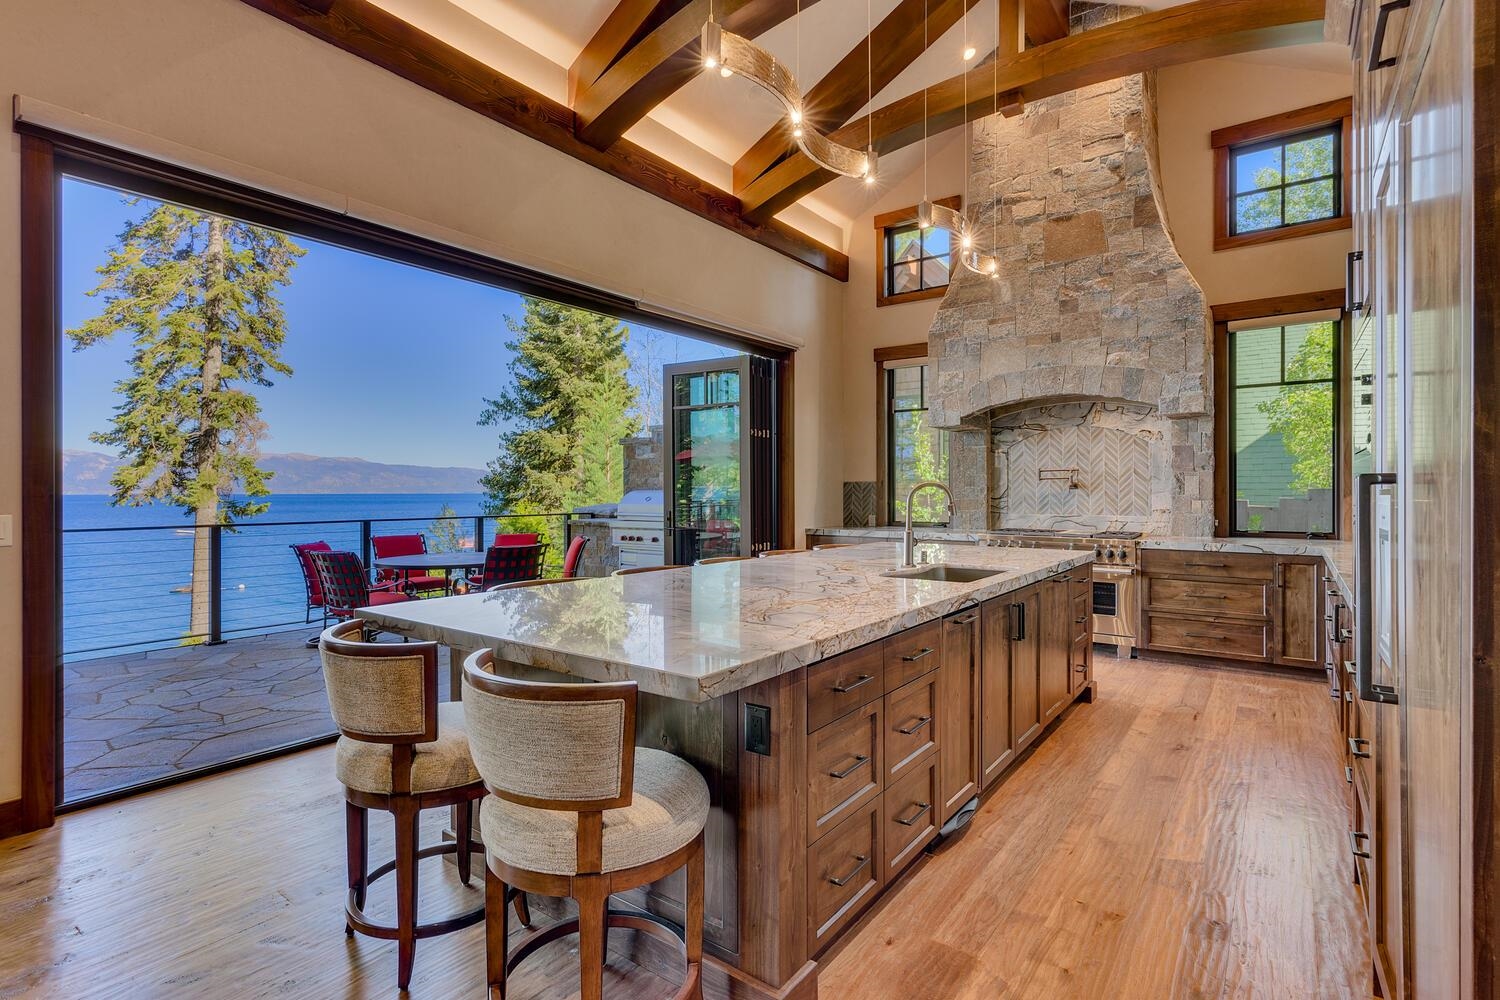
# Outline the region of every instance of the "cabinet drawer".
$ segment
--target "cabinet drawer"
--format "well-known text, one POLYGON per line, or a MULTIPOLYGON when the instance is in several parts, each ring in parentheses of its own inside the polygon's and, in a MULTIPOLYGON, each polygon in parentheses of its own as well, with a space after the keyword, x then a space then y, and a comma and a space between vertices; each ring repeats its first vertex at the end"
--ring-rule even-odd
POLYGON ((1160 650, 1245 659, 1264 660, 1270 656, 1271 628, 1269 624, 1190 619, 1151 614, 1148 616, 1150 648, 1160 650))
POLYGON ((1192 580, 1163 577, 1152 577, 1149 582, 1148 605, 1151 610, 1165 610, 1201 614, 1223 614, 1253 617, 1269 617, 1271 613, 1269 584, 1246 582, 1192 580))
POLYGON ((891 784, 883 795, 885 852, 885 870, 889 879, 913 860, 923 848, 935 838, 938 831, 936 820, 940 791, 938 785, 938 760, 933 756, 899 780, 891 784))
POLYGON ((1084 637, 1092 631, 1092 595, 1091 590, 1080 593, 1073 589, 1070 601, 1070 634, 1074 641, 1084 637))
POLYGON ((912 628, 887 638, 883 641, 883 650, 886 691, 893 691, 915 678, 934 670, 941 662, 942 620, 935 620, 912 628))
POLYGON ((1347 762, 1352 769, 1356 787, 1365 795, 1367 802, 1374 788, 1375 768, 1374 754, 1375 750, 1373 742, 1368 736, 1350 735, 1345 740, 1344 750, 1346 755, 1347 762))
POLYGON ((938 674, 934 672, 915 680, 886 696, 884 708, 884 750, 887 782, 904 775, 938 747, 938 674))
POLYGON ((1153 549, 1143 549, 1140 553, 1143 573, 1152 576, 1205 577, 1216 580, 1230 579, 1272 582, 1274 575, 1274 558, 1269 555, 1215 552, 1194 552, 1153 549))
POLYGON ((808 668, 807 683, 807 715, 808 731, 812 732, 876 699, 884 693, 882 643, 876 642, 829 658, 808 668))
POLYGON ((875 897, 884 882, 881 846, 883 820, 879 798, 846 819, 809 850, 807 863, 808 951, 813 955, 823 948, 858 915, 863 906, 875 897))
POLYGON ((815 732, 808 737, 807 756, 808 808, 808 842, 815 841, 851 813, 878 797, 883 785, 883 760, 882 703, 877 700, 857 710, 852 714, 815 732))

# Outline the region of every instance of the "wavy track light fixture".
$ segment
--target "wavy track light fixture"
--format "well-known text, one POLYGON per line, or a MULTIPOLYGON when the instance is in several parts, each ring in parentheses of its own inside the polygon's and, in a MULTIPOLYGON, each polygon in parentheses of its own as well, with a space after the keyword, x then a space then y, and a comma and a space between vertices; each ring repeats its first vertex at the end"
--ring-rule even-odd
POLYGON ((738 74, 762 87, 778 99, 786 109, 792 136, 798 148, 813 162, 826 169, 845 176, 864 178, 867 185, 875 182, 878 156, 872 146, 862 151, 834 142, 804 120, 803 98, 792 72, 768 52, 748 39, 723 29, 719 23, 710 20, 704 23, 701 36, 703 64, 706 69, 719 68, 723 76, 738 74))
POLYGON ((966 215, 946 205, 925 201, 918 206, 918 225, 923 229, 936 225, 949 230, 957 244, 956 255, 962 265, 973 273, 992 278, 999 278, 999 261, 995 255, 983 253, 978 249, 972 226, 966 215))

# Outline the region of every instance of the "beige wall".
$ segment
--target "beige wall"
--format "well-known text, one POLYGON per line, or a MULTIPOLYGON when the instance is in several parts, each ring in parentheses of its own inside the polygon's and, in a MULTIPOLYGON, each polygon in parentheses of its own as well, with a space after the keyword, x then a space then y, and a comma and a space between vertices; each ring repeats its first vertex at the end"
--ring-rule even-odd
POLYGON ((1226 251, 1213 251, 1213 152, 1209 141, 1213 130, 1351 95, 1351 72, 1322 72, 1227 57, 1165 69, 1158 72, 1158 111, 1161 181, 1169 223, 1180 255, 1202 287, 1211 305, 1344 286, 1345 255, 1353 243, 1349 229, 1226 251))
MULTIPOLYGON (((796 520, 800 528, 838 518, 841 465, 837 434, 841 355, 836 351, 844 304, 843 285, 396 78, 233 0, 35 0, 8 8, 0 41, 0 95, 22 94, 324 188, 458 234, 511 260, 558 272, 750 332, 786 334, 806 341, 795 366, 796 520)), ((0 428, 0 513, 19 513, 19 401, 18 137, 9 133, 0 143, 0 428)), ((19 796, 20 613, 22 578, 19 547, 0 549, 0 663, 0 802, 19 796)))
MULTIPOLYGON (((1161 70, 1157 76, 1161 178, 1168 216, 1177 248, 1211 304, 1342 287, 1344 255, 1352 244, 1348 230, 1215 253, 1212 246, 1213 162, 1210 135, 1214 129, 1346 96, 1351 92, 1350 74, 1288 67, 1250 59, 1218 59, 1161 70)), ((925 340, 940 300, 876 308, 872 216, 915 203, 922 196, 920 171, 885 194, 853 224, 850 249, 851 279, 845 290, 843 416, 843 480, 873 480, 876 474, 875 401, 871 354, 874 348, 925 340)), ((930 159, 929 189, 936 198, 962 189, 963 141, 957 132, 930 159)), ((1307 63, 1318 63, 1321 53, 1308 50, 1307 63)))

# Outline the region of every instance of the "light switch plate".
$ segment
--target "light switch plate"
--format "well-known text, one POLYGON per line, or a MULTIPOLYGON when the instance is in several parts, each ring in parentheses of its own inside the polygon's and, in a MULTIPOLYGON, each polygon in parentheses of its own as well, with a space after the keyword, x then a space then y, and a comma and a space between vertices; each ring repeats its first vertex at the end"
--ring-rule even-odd
POLYGON ((13 545, 13 516, 8 514, 0 515, 0 547, 8 547, 13 545))

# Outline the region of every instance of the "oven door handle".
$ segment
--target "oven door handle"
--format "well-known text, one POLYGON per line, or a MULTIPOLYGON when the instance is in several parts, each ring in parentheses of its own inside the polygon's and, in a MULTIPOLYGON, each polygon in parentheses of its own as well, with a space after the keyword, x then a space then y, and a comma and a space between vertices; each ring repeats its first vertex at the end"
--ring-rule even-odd
POLYGON ((1102 566, 1097 564, 1093 568, 1093 574, 1097 577, 1101 576, 1108 577, 1126 577, 1136 575, 1137 571, 1135 567, 1102 566))

